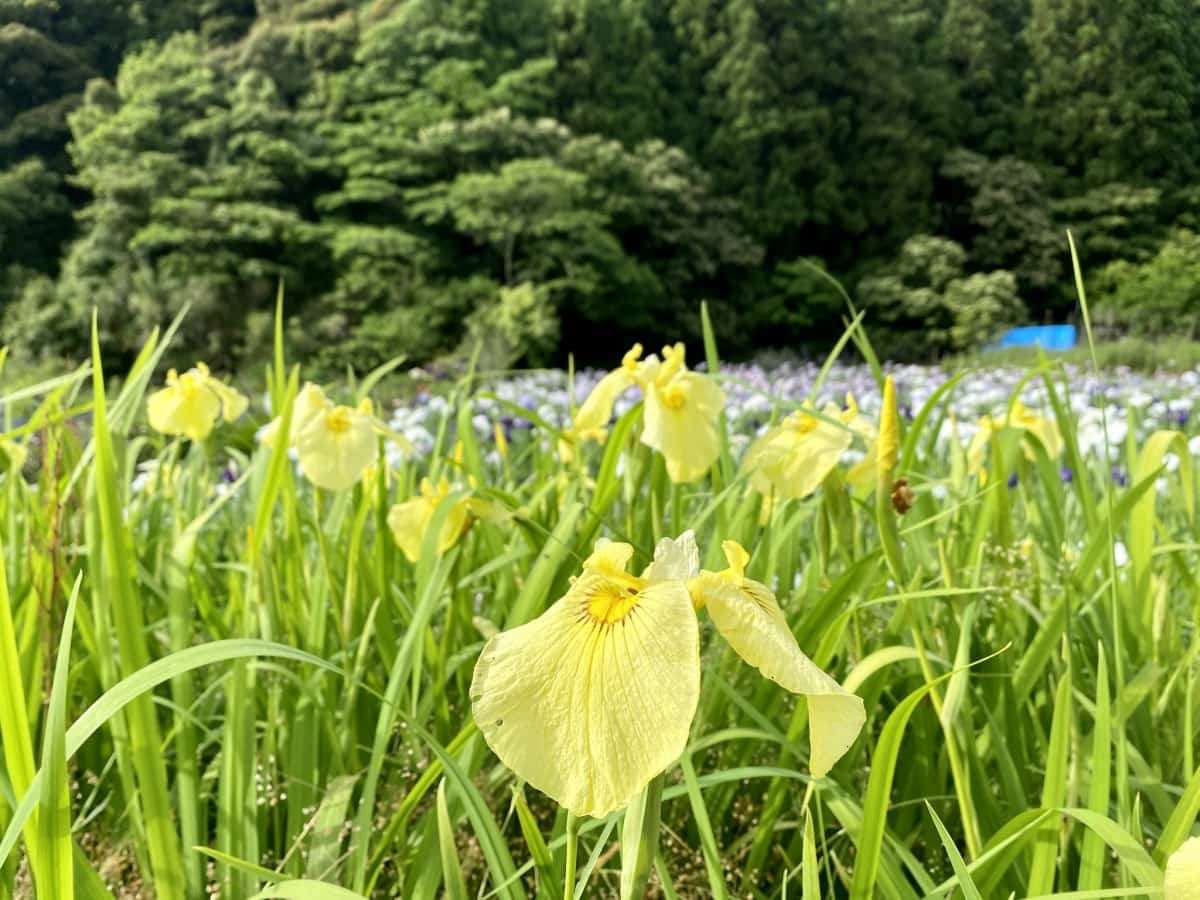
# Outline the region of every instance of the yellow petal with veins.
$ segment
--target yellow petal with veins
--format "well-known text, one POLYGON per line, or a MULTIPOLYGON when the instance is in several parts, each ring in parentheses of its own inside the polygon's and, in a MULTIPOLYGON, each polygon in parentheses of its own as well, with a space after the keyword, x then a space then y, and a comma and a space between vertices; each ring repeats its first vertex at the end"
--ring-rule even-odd
POLYGON ((639 589, 605 574, 620 545, 609 544, 604 567, 586 569, 563 597, 536 620, 490 638, 479 658, 470 691, 475 719, 492 751, 519 777, 577 815, 604 816, 626 805, 651 779, 674 762, 685 747, 699 695, 699 641, 697 621, 684 583, 672 579, 639 589))

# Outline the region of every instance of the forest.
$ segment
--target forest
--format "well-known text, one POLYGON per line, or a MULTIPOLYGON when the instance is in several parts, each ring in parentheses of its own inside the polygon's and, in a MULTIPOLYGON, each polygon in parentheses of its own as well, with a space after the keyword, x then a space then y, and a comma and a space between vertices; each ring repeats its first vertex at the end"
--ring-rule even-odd
POLYGON ((1065 232, 1073 231, 1102 325, 1114 333, 1191 335, 1200 309, 1199 189, 1200 15, 1187 0, 203 0, 0 0, 0 341, 28 361, 83 358, 94 308, 114 364, 128 363, 151 329, 190 309, 171 354, 234 370, 256 363, 269 350, 276 293, 284 291, 289 346, 317 371, 365 371, 398 355, 426 364, 480 351, 489 365, 564 363, 566 347, 590 364, 641 338, 697 339, 699 301, 707 301, 728 355, 826 345, 843 330, 849 294, 895 358, 931 358, 982 344, 1007 324, 1068 321, 1076 307, 1065 232))

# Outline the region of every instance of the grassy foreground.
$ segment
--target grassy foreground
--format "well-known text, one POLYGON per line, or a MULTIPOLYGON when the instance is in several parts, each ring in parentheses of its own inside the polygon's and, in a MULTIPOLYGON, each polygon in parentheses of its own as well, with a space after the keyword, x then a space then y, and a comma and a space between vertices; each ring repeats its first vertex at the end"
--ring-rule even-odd
MULTIPOLYGON (((0 734, 0 897, 49 897, 604 897, 646 892, 657 897, 944 898, 1162 896, 1164 862, 1192 833, 1200 807, 1197 737, 1197 497, 1185 436, 1167 430, 1129 436, 1119 452, 1129 477, 1114 481, 1110 459, 1079 454, 1064 371, 1045 364, 1025 384, 1062 437, 1061 455, 1018 427, 995 429, 981 475, 944 412, 954 378, 905 421, 896 472, 914 490, 910 509, 850 484, 840 464, 808 499, 768 503, 750 487, 724 430, 720 458, 700 481, 673 484, 658 453, 639 443, 643 406, 622 414, 602 445, 589 444, 564 463, 549 425, 501 439, 480 438, 472 398, 491 392, 486 376, 468 376, 451 389, 432 453, 416 462, 377 443, 377 466, 349 490, 316 489, 291 463, 286 442, 258 445, 245 424, 220 426, 207 440, 168 439, 145 429, 146 395, 159 386, 163 340, 153 340, 113 394, 97 365, 4 397, 8 466, 0 484, 0 734), (643 565, 659 539, 694 529, 706 568, 721 568, 721 541, 735 538, 752 553, 748 575, 772 587, 804 652, 866 702, 867 726, 826 778, 809 775, 806 704, 762 677, 702 625, 702 690, 687 749, 659 782, 662 800, 601 819, 575 818, 520 782, 490 752, 471 716, 471 673, 486 637, 532 619, 565 593, 599 536, 629 541, 643 565), (429 478, 450 491, 434 500, 413 563, 393 539, 388 512, 429 478), (451 547, 442 546, 443 527, 466 496, 477 503, 451 547)), ((286 429, 301 382, 278 348, 265 385, 286 429)), ((370 379, 336 391, 349 404, 373 391, 370 379)), ((708 371, 721 378, 710 331, 708 371)), ((873 359, 864 334, 848 335, 873 359)), ((775 401, 774 420, 795 405, 775 401)))

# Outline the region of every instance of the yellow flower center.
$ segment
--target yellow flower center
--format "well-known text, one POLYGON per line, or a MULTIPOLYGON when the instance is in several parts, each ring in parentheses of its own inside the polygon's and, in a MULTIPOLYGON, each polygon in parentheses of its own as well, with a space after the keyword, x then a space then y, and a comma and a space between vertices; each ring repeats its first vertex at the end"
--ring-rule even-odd
POLYGON ((605 582, 593 594, 587 605, 587 613, 595 622, 603 624, 614 624, 622 620, 636 606, 639 595, 637 589, 630 586, 624 586, 611 582, 605 582))
POLYGON ((819 426, 819 421, 811 415, 804 413, 795 414, 793 424, 795 429, 801 434, 808 434, 815 430, 819 426))
POLYGON ((686 390, 680 385, 672 385, 663 390, 663 401, 666 406, 673 410, 678 410, 683 408, 686 404, 687 394, 686 390))
POLYGON ((335 434, 343 434, 351 428, 350 410, 343 406, 339 406, 327 413, 326 420, 326 428, 331 432, 335 434))
POLYGON ((190 400, 194 399, 200 391, 202 387, 202 380, 189 371, 179 378, 177 382, 177 386, 185 399, 190 400))

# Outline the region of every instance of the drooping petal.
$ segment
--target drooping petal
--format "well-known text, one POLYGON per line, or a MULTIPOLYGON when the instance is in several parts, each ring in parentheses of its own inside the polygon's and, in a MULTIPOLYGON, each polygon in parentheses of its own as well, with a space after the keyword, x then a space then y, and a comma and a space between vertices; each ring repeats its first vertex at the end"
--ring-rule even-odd
POLYGON ((301 470, 309 480, 320 487, 330 490, 344 490, 353 486, 362 476, 367 467, 376 460, 377 442, 375 431, 370 418, 349 407, 337 406, 319 413, 307 423, 295 440, 301 470))
POLYGON ((659 541, 656 547, 653 561, 642 573, 642 579, 649 583, 668 580, 688 581, 699 573, 699 551, 692 530, 687 530, 676 539, 664 538, 659 541))
POLYGON ((710 379, 702 374, 684 370, 678 372, 665 381, 661 375, 646 390, 642 442, 659 451, 665 459, 668 475, 673 482, 684 483, 699 479, 710 469, 720 452, 720 442, 717 421, 725 402, 724 392, 710 379))
POLYGON ((489 746, 515 774, 575 814, 601 817, 624 806, 655 776, 675 761, 685 747, 699 695, 699 643, 697 623, 685 585, 677 580, 657 583, 632 593, 595 571, 584 571, 566 595, 535 620, 489 639, 476 665, 471 691, 474 716, 489 746))
POLYGON ((765 585, 739 575, 747 558, 744 550, 734 542, 726 542, 725 549, 732 567, 722 573, 703 572, 687 585, 696 605, 707 608, 718 630, 740 656, 767 677, 791 692, 804 695, 809 705, 810 767, 814 775, 822 777, 853 744, 865 722, 865 708, 862 699, 847 691, 812 662, 800 649, 773 594, 765 585))
POLYGON ((1164 900, 1200 900, 1200 837, 1192 837, 1181 845, 1177 851, 1170 857, 1166 865, 1164 887, 1164 900))
POLYGON ((634 383, 628 370, 621 368, 606 374, 594 388, 577 411, 572 423, 572 431, 583 440, 590 439, 603 440, 617 399, 634 383))

